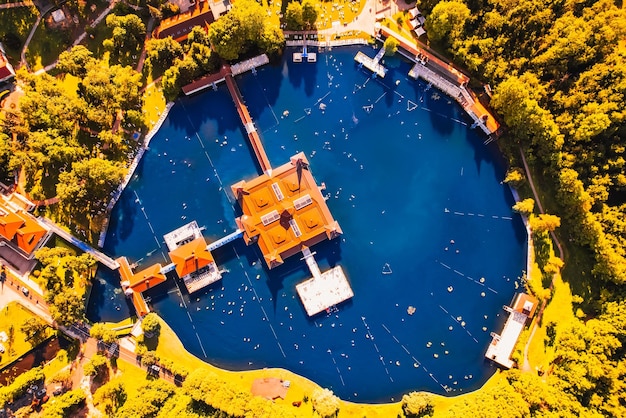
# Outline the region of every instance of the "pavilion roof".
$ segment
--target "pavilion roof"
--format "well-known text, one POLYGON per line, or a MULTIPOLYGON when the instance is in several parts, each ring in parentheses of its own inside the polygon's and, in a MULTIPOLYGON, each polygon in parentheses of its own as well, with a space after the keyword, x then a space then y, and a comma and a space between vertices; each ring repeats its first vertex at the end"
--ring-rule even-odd
POLYGON ((134 274, 130 280, 129 287, 135 292, 143 292, 165 281, 166 277, 160 272, 162 268, 161 264, 155 264, 139 272, 134 274))
POLYGON ((248 245, 256 240, 267 264, 271 268, 282 263, 284 259, 301 251, 303 245, 310 246, 325 239, 331 239, 343 232, 329 210, 325 200, 309 169, 309 163, 303 152, 291 157, 290 162, 271 170, 249 181, 242 180, 230 187, 242 208, 243 215, 236 220, 238 225, 244 232, 244 239, 248 245))
POLYGON ((207 250, 207 244, 204 238, 200 237, 188 243, 177 248, 169 253, 170 258, 176 265, 176 271, 181 278, 202 268, 214 262, 214 259, 210 251, 207 250))

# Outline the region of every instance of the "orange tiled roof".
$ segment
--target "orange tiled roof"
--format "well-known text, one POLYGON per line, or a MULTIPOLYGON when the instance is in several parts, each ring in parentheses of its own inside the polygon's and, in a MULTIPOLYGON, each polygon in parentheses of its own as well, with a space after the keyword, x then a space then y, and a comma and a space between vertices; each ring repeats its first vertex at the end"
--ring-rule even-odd
POLYGON ((207 245, 204 238, 200 237, 180 247, 169 253, 170 258, 176 265, 176 271, 181 278, 210 264, 214 263, 214 259, 210 251, 206 249, 207 245))
POLYGON ((146 302, 143 297, 141 293, 137 292, 133 292, 132 295, 132 299, 137 315, 141 317, 144 316, 150 312, 146 302))
POLYGON ((8 61, 6 57, 2 52, 2 50, 0 50, 0 81, 3 81, 13 77, 15 73, 11 65, 8 61))
POLYGON ((12 240, 19 228, 23 225, 24 221, 19 216, 12 212, 9 212, 4 215, 0 215, 0 235, 1 235, 8 240, 12 240))
POLYGON ((165 281, 166 277, 159 271, 163 268, 160 264, 155 264, 133 275, 129 286, 134 292, 143 292, 165 281))
POLYGON ((18 246, 27 253, 30 254, 36 247, 39 242, 48 231, 44 228, 36 221, 27 216, 21 216, 24 221, 24 225, 18 229, 16 236, 18 246))
POLYGON ((208 1, 203 1, 187 12, 179 14, 170 18, 163 20, 155 32, 155 37, 159 39, 163 39, 169 36, 179 42, 186 40, 191 30, 195 26, 200 26, 206 28, 215 20, 208 1))
POLYGON ((332 239, 343 232, 333 217, 308 167, 309 163, 303 152, 291 157, 290 162, 272 170, 250 181, 241 181, 231 187, 243 211, 243 215, 236 219, 238 227, 244 231, 244 239, 247 244, 257 242, 265 258, 267 265, 271 268, 283 263, 284 259, 301 251, 303 246, 311 246, 325 239, 332 239))
POLYGON ((165 276, 159 272, 162 268, 160 264, 155 264, 140 272, 134 275, 126 257, 120 257, 116 260, 119 264, 120 281, 125 294, 131 297, 138 316, 143 316, 150 312, 150 311, 141 293, 149 288, 161 283, 166 280, 165 276))
POLYGON ((20 212, 16 212, 8 206, 0 203, 0 234, 6 239, 15 243, 20 249, 29 254, 36 248, 40 241, 45 235, 47 231, 44 227, 40 225, 38 221, 27 213, 20 212))

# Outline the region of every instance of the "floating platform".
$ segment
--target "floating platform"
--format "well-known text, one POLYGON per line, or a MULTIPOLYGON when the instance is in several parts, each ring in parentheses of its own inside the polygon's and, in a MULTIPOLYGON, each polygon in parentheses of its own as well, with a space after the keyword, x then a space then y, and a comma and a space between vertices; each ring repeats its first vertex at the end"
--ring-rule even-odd
POLYGON ((353 297, 354 294, 341 266, 337 266, 328 270, 317 277, 313 277, 302 282, 296 285, 297 292, 303 304, 308 316, 313 316, 353 297))
POLYGON ((202 237, 202 232, 196 221, 193 221, 164 235, 164 239, 169 251, 173 251, 179 247, 195 240, 202 237))
POLYGON ((298 52, 294 52, 296 53, 293 53, 293 62, 299 63, 304 61, 302 60, 306 60, 309 63, 313 63, 317 62, 317 53, 311 52, 302 53, 298 52))
POLYGON ((354 58, 356 62, 363 65, 379 77, 384 78, 387 72, 387 68, 380 64, 376 58, 371 58, 363 53, 364 52, 359 51, 354 58))
POLYGON ((486 352, 485 357, 506 368, 511 368, 514 363, 510 358, 512 353, 521 333, 526 325, 527 319, 532 317, 536 310, 538 302, 534 297, 524 293, 520 293, 516 295, 512 308, 504 305, 504 309, 509 312, 509 316, 500 335, 491 332, 493 339, 486 352))

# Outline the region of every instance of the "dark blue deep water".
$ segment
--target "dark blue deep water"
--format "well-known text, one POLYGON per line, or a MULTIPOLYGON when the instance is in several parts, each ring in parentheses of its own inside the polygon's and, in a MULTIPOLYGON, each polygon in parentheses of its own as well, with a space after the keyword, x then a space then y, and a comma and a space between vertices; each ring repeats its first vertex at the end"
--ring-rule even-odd
MULTIPOLYGON (((172 280, 150 291, 154 309, 172 326, 190 352, 218 366, 234 370, 279 366, 308 377, 348 401, 386 402, 414 389, 453 394, 478 388, 495 370, 483 357, 490 340, 489 331, 498 330, 504 319, 502 305, 510 303, 526 260, 525 235, 520 218, 511 212, 512 196, 502 182, 504 170, 496 149, 485 145, 482 132, 471 129, 463 110, 442 93, 408 77, 409 65, 397 59, 386 59, 389 72, 384 80, 376 79, 353 63, 354 47, 319 54, 318 64, 282 62, 236 78, 259 130, 272 164, 278 167, 299 150, 306 152, 318 183, 326 182, 329 206, 345 233, 341 238, 313 247, 322 270, 340 263, 349 277, 355 296, 335 313, 308 318, 296 294, 295 285, 310 275, 304 262, 295 255, 282 266, 268 272, 260 258, 260 251, 238 240, 214 252, 218 265, 228 270, 220 283, 191 297, 172 280), (406 311, 410 305, 417 309, 411 317, 406 311)), ((229 185, 259 174, 225 85, 183 100, 174 106, 112 214, 104 251, 114 256, 125 255, 141 269, 155 262, 169 263, 162 235, 194 219, 204 228, 208 242, 234 231, 237 211, 229 185)), ((101 271, 88 311, 92 320, 119 320, 129 315, 129 306, 119 291, 119 280, 112 272, 101 271)))

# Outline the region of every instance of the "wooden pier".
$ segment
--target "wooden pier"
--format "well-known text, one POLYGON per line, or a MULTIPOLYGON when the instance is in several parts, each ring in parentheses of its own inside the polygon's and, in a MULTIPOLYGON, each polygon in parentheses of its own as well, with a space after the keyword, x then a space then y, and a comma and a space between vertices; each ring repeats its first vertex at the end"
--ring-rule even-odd
POLYGON ((271 166, 269 160, 265 151, 258 133, 246 106, 243 102, 243 99, 239 90, 231 74, 227 74, 225 80, 236 107, 241 120, 246 130, 252 148, 257 158, 259 165, 264 173, 271 171, 271 166))
POLYGON ((474 126, 478 126, 488 135, 494 135, 499 128, 499 124, 486 108, 478 101, 466 86, 469 81, 469 77, 465 75, 451 65, 425 49, 416 45, 415 41, 407 39, 391 29, 383 26, 380 33, 387 37, 391 36, 398 40, 400 44, 399 52, 406 51, 405 56, 416 63, 408 74, 414 78, 422 78, 432 84, 457 101, 474 121, 474 126))

